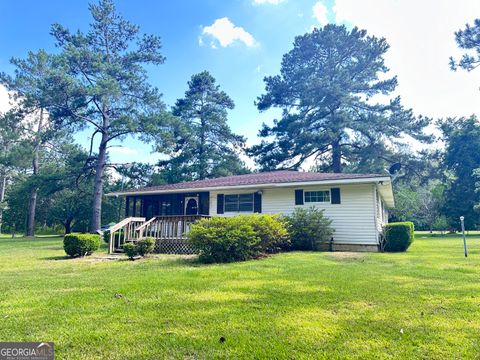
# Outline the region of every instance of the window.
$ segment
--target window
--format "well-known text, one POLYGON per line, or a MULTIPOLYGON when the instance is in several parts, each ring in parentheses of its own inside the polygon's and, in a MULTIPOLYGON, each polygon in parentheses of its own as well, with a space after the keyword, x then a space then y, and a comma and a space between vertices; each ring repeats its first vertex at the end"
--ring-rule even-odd
POLYGON ((253 192, 249 194, 241 194, 225 195, 225 203, 224 208, 225 212, 253 212, 254 208, 253 206, 254 202, 254 197, 253 192))
POLYGON ((330 193, 329 189, 324 191, 305 191, 304 195, 305 199, 304 198, 305 202, 330 202, 330 193))

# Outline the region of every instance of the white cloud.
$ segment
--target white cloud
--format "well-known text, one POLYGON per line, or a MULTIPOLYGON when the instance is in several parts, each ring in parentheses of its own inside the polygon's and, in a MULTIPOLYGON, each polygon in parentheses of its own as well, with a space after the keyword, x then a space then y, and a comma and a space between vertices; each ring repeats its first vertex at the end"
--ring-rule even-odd
MULTIPOLYGON (((212 48, 216 48, 216 41, 222 46, 222 47, 226 47, 231 45, 237 41, 244 43, 246 46, 251 47, 257 44, 253 36, 244 29, 242 27, 236 26, 226 17, 223 18, 217 19, 212 25, 204 27, 203 26, 202 35, 207 35, 212 37, 216 40, 211 42, 210 45, 212 48)), ((202 38, 199 39, 199 44, 203 45, 204 42, 202 38)))
POLYGON ((327 19, 328 10, 326 6, 320 1, 314 5, 312 9, 313 13, 313 17, 321 24, 319 25, 324 25, 328 23, 328 17, 327 19))
POLYGON ((256 5, 266 4, 277 5, 284 1, 285 0, 253 0, 253 4, 256 5))
POLYGON ((458 58, 461 51, 457 48, 454 38, 454 32, 464 27, 466 23, 472 23, 475 15, 480 13, 480 2, 465 0, 450 1, 444 0, 362 0, 336 0, 333 9, 337 22, 344 22, 368 30, 369 35, 384 36, 391 46, 385 57, 386 63, 390 68, 392 75, 398 75, 399 85, 396 92, 401 96, 405 105, 413 108, 416 113, 437 118, 451 116, 468 116, 473 113, 480 114, 480 69, 468 73, 464 71, 451 72, 448 63, 450 55, 458 58))

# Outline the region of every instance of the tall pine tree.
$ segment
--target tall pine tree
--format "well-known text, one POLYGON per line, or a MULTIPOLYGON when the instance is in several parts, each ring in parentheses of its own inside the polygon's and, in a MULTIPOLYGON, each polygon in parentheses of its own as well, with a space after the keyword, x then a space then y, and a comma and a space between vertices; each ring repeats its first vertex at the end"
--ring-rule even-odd
POLYGON ((198 180, 247 172, 245 167, 238 155, 237 150, 243 146, 244 141, 243 137, 233 133, 228 124, 228 110, 234 109, 234 101, 217 85, 213 76, 209 72, 206 71, 193 75, 188 83, 188 88, 183 98, 178 99, 171 112, 180 119, 180 129, 176 148, 171 159, 160 163, 164 173, 169 173, 172 181, 198 180))
POLYGON ((60 50, 59 55, 55 57, 55 65, 50 74, 50 93, 54 101, 48 110, 51 120, 76 130, 83 130, 87 129, 91 131, 91 143, 90 160, 87 166, 95 170, 94 188, 92 206, 91 231, 96 232, 101 226, 102 199, 105 173, 109 145, 130 135, 137 135, 146 141, 156 139, 158 144, 164 144, 171 132, 170 125, 170 118, 161 99, 161 94, 148 83, 145 65, 158 65, 164 63, 164 58, 160 51, 161 43, 159 36, 141 34, 138 27, 123 18, 116 10, 112 0, 100 0, 98 4, 89 6, 93 20, 87 33, 79 31, 73 32, 58 24, 53 24, 51 32, 60 50), (97 152, 92 151, 97 145, 97 152))
POLYGON ((345 26, 329 25, 295 38, 293 49, 283 56, 280 75, 265 77, 266 93, 258 98, 256 105, 261 112, 275 107, 282 110, 282 117, 271 126, 264 125, 259 135, 266 139, 248 151, 264 169, 280 167, 297 168, 307 161, 321 163, 324 170, 342 173, 345 164, 354 163, 367 151, 373 159, 380 154, 385 146, 395 147, 399 138, 406 135, 422 140, 426 140, 422 130, 429 123, 428 119, 414 117, 411 110, 405 110, 400 103, 400 98, 389 98, 397 86, 396 76, 389 78, 385 75, 388 71, 383 58, 389 47, 385 39, 368 36, 366 31, 354 28, 350 31, 345 26), (376 101, 378 95, 389 97, 385 102, 376 101))

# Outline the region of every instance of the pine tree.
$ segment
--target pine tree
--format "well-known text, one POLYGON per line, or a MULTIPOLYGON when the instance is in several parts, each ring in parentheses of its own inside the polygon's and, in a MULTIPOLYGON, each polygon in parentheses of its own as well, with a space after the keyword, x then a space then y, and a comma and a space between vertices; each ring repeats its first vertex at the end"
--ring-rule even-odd
POLYGON ((467 23, 465 29, 455 32, 455 39, 458 47, 467 51, 461 58, 458 62, 452 56, 450 59, 450 63, 451 69, 455 71, 458 67, 468 71, 471 71, 480 66, 480 19, 475 19, 472 27, 467 23))
POLYGON ((205 71, 198 74, 193 75, 188 83, 188 88, 183 98, 177 100, 172 112, 180 121, 177 146, 171 159, 160 163, 164 172, 168 172, 172 177, 171 181, 200 180, 214 177, 245 173, 245 168, 236 151, 243 146, 244 140, 241 136, 234 134, 228 125, 228 110, 234 109, 234 101, 221 89, 209 72, 205 71))
POLYGON ((161 42, 158 36, 141 34, 138 27, 124 19, 116 10, 112 0, 100 0, 99 4, 89 6, 93 20, 87 33, 79 31, 73 32, 58 24, 53 24, 51 32, 61 52, 54 57, 54 65, 48 75, 49 86, 46 90, 51 100, 48 110, 51 121, 73 131, 89 129, 91 133, 90 159, 85 168, 95 169, 95 175, 92 208, 91 232, 96 232, 101 226, 102 199, 105 171, 107 165, 108 148, 113 140, 121 140, 130 135, 137 135, 144 140, 155 140, 162 146, 167 141, 170 131, 170 118, 161 99, 161 94, 148 83, 145 65, 158 65, 163 63, 165 59, 161 53, 161 42), (93 151, 95 143, 99 145, 96 155, 93 151))
POLYGON ((393 99, 389 97, 397 85, 396 77, 386 77, 388 70, 384 62, 384 55, 389 47, 385 39, 368 36, 366 31, 353 28, 350 32, 344 26, 330 25, 295 38, 293 49, 283 56, 280 75, 265 77, 266 93, 258 98, 256 105, 261 112, 275 107, 282 110, 282 117, 271 126, 264 125, 259 135, 268 139, 251 148, 249 152, 263 168, 289 167, 298 168, 308 160, 322 163, 325 170, 342 173, 345 164, 353 163, 367 150, 374 159, 387 144, 394 147, 400 137, 407 135, 420 140, 428 140, 422 130, 429 123, 428 119, 414 117, 411 111, 403 108, 398 97, 393 99), (379 95, 389 98, 386 102, 377 102, 373 98, 379 95))

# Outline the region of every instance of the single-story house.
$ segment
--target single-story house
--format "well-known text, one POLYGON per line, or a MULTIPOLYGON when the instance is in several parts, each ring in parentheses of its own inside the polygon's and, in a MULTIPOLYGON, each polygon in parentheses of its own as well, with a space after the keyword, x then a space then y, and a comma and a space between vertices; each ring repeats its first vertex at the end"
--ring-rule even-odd
MULTIPOLYGON (((126 196, 126 218, 123 222, 123 227, 129 221, 136 224, 131 227, 130 233, 137 231, 137 237, 141 237, 144 230, 168 233, 183 234, 187 229, 183 224, 167 231, 158 224, 150 228, 155 221, 171 219, 178 221, 183 217, 192 223, 197 218, 208 216, 231 216, 250 213, 288 214, 298 207, 308 208, 312 206, 323 209, 325 216, 332 220, 332 226, 335 230, 332 245, 332 250, 377 251, 382 238, 382 225, 388 222, 388 209, 394 207, 394 200, 390 175, 380 174, 317 173, 281 170, 277 171, 256 173, 142 188, 108 194, 108 196, 126 196)), ((111 250, 115 251, 115 245, 111 245, 111 250)), ((113 230, 120 229, 120 225, 113 230)))

